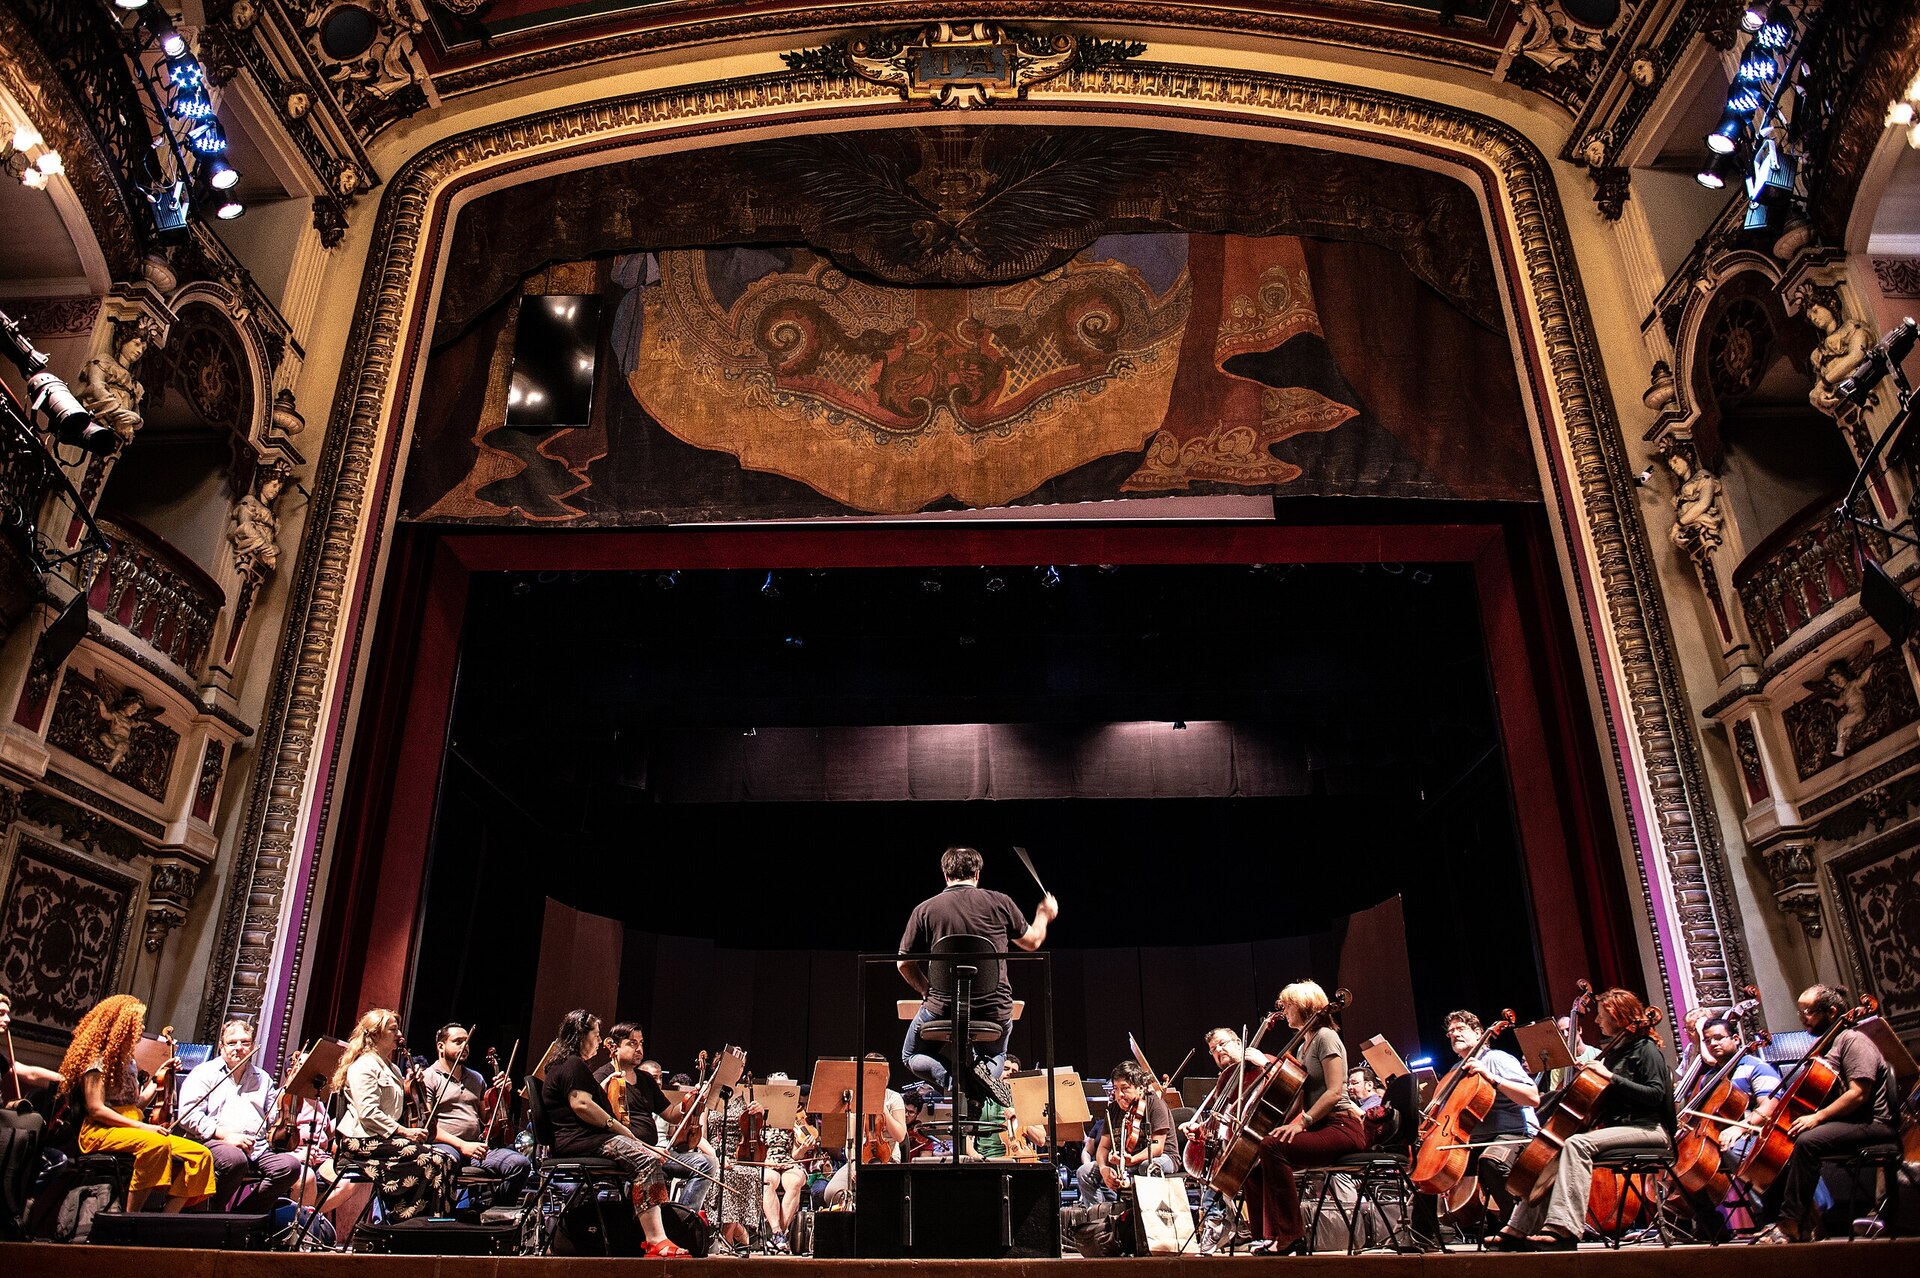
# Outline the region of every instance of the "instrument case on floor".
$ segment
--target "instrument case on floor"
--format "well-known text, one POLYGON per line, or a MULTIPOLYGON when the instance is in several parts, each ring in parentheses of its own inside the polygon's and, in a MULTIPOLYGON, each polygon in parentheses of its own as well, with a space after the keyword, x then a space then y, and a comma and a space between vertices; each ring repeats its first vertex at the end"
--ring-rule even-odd
POLYGON ((405 1221, 389 1223, 363 1222, 354 1234, 354 1249, 374 1254, 398 1255, 507 1256, 520 1254, 522 1228, 520 1220, 473 1223, 457 1220, 420 1217, 405 1221))

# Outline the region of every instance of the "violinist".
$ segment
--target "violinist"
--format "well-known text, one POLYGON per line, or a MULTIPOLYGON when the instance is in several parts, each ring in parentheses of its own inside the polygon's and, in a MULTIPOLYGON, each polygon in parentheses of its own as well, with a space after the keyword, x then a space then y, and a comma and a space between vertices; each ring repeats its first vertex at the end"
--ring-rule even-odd
MULTIPOLYGON (((873 1138, 863 1143, 862 1159, 845 1163, 836 1170, 825 1186, 823 1201, 828 1208, 837 1208, 844 1202, 855 1181, 856 1161, 875 1161, 871 1156, 875 1144, 887 1149, 887 1162, 899 1162, 906 1158, 913 1132, 909 1124, 908 1103, 902 1093, 888 1086, 882 1096, 882 1111, 876 1123, 870 1114, 865 1121, 873 1125, 873 1138)), ((868 1054, 866 1060, 885 1060, 877 1054, 868 1054)), ((915 1105, 917 1124, 918 1096, 915 1105)))
MULTIPOLYGON (((491 1198, 494 1203, 517 1203, 533 1169, 528 1157, 511 1148, 489 1148, 481 1139, 484 1131, 483 1102, 489 1084, 478 1071, 465 1066, 470 1044, 470 1028, 451 1022, 436 1031, 437 1060, 422 1073, 421 1083, 431 1115, 429 1139, 456 1169, 474 1164, 501 1179, 491 1198)), ((495 1086, 506 1081, 504 1076, 493 1080, 495 1086)))
POLYGON ((1465 1061, 1463 1072, 1487 1078, 1495 1087, 1495 1099, 1485 1118, 1474 1124, 1473 1143, 1484 1144, 1469 1164, 1468 1175, 1476 1176, 1481 1190, 1503 1218, 1510 1214, 1515 1203, 1505 1187, 1515 1159, 1537 1129, 1536 1107, 1541 1103, 1538 1088, 1519 1060, 1507 1051, 1489 1047, 1475 1059, 1470 1059, 1484 1031, 1479 1017, 1471 1011, 1461 1010, 1450 1013, 1444 1023, 1449 1046, 1465 1061))
POLYGON ((215 1191, 214 1159, 205 1146, 143 1119, 143 1113, 166 1083, 164 1071, 142 1085, 134 1063, 133 1052, 144 1031, 146 1006, 133 996, 110 995, 81 1018, 62 1063, 62 1091, 83 1114, 77 1143, 82 1152, 124 1153, 133 1156, 134 1166, 127 1197, 129 1210, 141 1210, 152 1201, 163 1201, 162 1210, 174 1213, 202 1202, 215 1191))
MULTIPOLYGON (((805 1169, 795 1160, 797 1125, 803 1116, 796 1113, 795 1126, 781 1128, 765 1127, 766 1150, 765 1165, 762 1169, 762 1211, 769 1229, 768 1250, 773 1254, 788 1254, 790 1250, 789 1238, 794 1222, 803 1203, 808 1180, 805 1169)), ((788 1083, 792 1081, 786 1073, 775 1072, 768 1075, 767 1083, 788 1083)), ((746 1113, 765 1113, 759 1102, 749 1102, 746 1113)))
MULTIPOLYGON (((625 1121, 638 1137, 650 1144, 665 1143, 659 1129, 662 1118, 670 1125, 681 1117, 682 1107, 669 1101, 660 1085, 661 1066, 645 1059, 643 1029, 638 1023, 622 1022, 612 1026, 606 1042, 611 1056, 608 1064, 595 1071, 594 1078, 611 1095, 615 1089, 622 1093, 620 1105, 625 1121), (611 1082, 617 1075, 621 1081, 617 1090, 611 1082)), ((668 1176, 687 1171, 677 1192, 676 1202, 694 1211, 703 1210, 714 1187, 711 1177, 718 1163, 710 1146, 702 1139, 694 1148, 674 1151, 680 1162, 668 1165, 668 1176)))
POLYGON ((178 1118, 175 1125, 179 1132, 205 1144, 212 1154, 217 1184, 217 1210, 238 1211, 244 1203, 263 1195, 268 1205, 289 1193, 302 1168, 297 1156, 270 1149, 268 1139, 277 1111, 278 1094, 270 1075, 254 1060, 254 1031, 247 1021, 235 1019, 222 1025, 218 1054, 189 1072, 182 1086, 178 1118))
MULTIPOLYGON (((1823 1159, 1869 1146, 1895 1143, 1895 1079, 1891 1065, 1870 1037, 1851 1026, 1838 1033, 1824 1059, 1838 1077, 1834 1092, 1818 1108, 1794 1121, 1788 1133, 1794 1138, 1793 1152, 1783 1172, 1767 1190, 1763 1203, 1776 1212, 1774 1224, 1759 1237, 1764 1242, 1798 1242, 1811 1236, 1810 1222, 1823 1159)), ((1797 1007, 1802 1025, 1816 1037, 1823 1036, 1850 1007, 1845 991, 1818 983, 1800 994, 1797 1007)), ((1776 1102, 1771 1099, 1760 1107, 1759 1119, 1770 1114, 1776 1102)))
POLYGON ((1111 1076, 1112 1101, 1092 1158, 1083 1162, 1077 1172, 1082 1202, 1115 1202, 1133 1175, 1173 1175, 1179 1170, 1175 1159, 1167 1148, 1172 1129, 1171 1115, 1158 1087, 1154 1086, 1136 1062, 1127 1059, 1114 1067, 1111 1076))
POLYGON ((1592 1185, 1594 1164, 1598 1156, 1671 1151, 1677 1120, 1673 1095, 1674 1080, 1658 1034, 1647 1024, 1647 1009, 1637 994, 1615 987, 1597 995, 1597 1023, 1611 1046, 1592 1066, 1608 1084, 1599 1097, 1593 1126, 1567 1139, 1556 1160, 1551 1178, 1543 1176, 1530 1199, 1515 1206, 1504 1229, 1488 1238, 1491 1248, 1510 1250, 1573 1250, 1583 1231, 1592 1185))
POLYGON ((635 1137, 631 1129, 610 1113, 608 1099, 586 1062, 598 1054, 601 1042, 601 1021, 585 1009, 575 1009, 566 1015, 556 1036, 560 1054, 550 1065, 541 1090, 541 1107, 552 1130, 552 1150, 557 1157, 602 1157, 620 1162, 636 1180, 635 1215, 646 1239, 642 1254, 649 1258, 686 1257, 689 1253, 666 1237, 659 1204, 644 1190, 666 1183, 664 1160, 651 1144, 635 1137))
MULTIPOLYGON (((1305 1073, 1300 1110, 1261 1139, 1258 1164, 1250 1179, 1247 1195, 1257 1240, 1253 1250, 1258 1255, 1296 1250, 1306 1235, 1294 1169, 1310 1168, 1365 1149, 1368 1138, 1358 1109, 1344 1094, 1348 1055, 1338 1031, 1324 1023, 1303 1041, 1296 1056, 1305 1073)), ((1299 1032, 1329 1007, 1329 998, 1317 982, 1301 981, 1282 988, 1276 1003, 1289 1028, 1299 1032)))
POLYGON ((346 1050, 332 1077, 332 1088, 343 1095, 347 1106, 337 1126, 337 1162, 356 1164, 372 1176, 387 1221, 401 1221, 425 1214, 444 1215, 452 1208, 453 1166, 446 1156, 432 1147, 427 1130, 404 1121, 403 1083, 390 1064, 399 1043, 400 1021, 395 1011, 376 1007, 364 1013, 355 1025, 346 1050))
POLYGON ((45 1117, 25 1098, 29 1089, 59 1085, 62 1077, 54 1071, 19 1062, 13 1055, 10 1028, 12 1005, 10 995, 0 990, 0 1238, 12 1238, 26 1208, 31 1179, 39 1165, 39 1150, 45 1127, 45 1117))

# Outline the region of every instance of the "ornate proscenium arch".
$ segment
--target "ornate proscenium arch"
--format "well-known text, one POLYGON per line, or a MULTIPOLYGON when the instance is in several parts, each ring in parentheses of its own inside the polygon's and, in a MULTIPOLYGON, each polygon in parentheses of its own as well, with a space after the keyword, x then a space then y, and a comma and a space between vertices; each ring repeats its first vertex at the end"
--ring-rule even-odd
MULTIPOLYGON (((1479 189, 1492 217, 1547 460, 1546 486, 1573 573, 1647 913, 1669 1006, 1726 1001, 1749 968, 1645 534, 1632 509, 1630 473, 1545 157, 1514 130, 1480 116, 1385 94, 1279 76, 1141 63, 1061 76, 1022 104, 981 115, 1034 124, 1066 114, 1271 135, 1357 139, 1402 150, 1417 162, 1458 172, 1479 189)), ((462 190, 575 157, 633 153, 651 140, 759 132, 801 120, 914 118, 885 90, 844 76, 785 74, 637 95, 492 126, 439 143, 412 160, 387 187, 322 458, 262 734, 262 750, 215 954, 204 1026, 228 1015, 266 1015, 277 1039, 287 1038, 298 1000, 299 964, 340 764, 351 681, 374 587, 384 516, 396 492, 406 413, 430 321, 426 308, 452 201, 462 190)))

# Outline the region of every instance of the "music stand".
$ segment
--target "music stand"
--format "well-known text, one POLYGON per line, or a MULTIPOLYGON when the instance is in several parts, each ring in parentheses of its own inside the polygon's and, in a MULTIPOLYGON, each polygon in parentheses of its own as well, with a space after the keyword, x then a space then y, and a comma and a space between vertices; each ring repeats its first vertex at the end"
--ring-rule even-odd
POLYGON ((889 1065, 883 1061, 857 1061, 852 1058, 820 1058, 809 1084, 808 1112, 819 1117, 820 1139, 824 1147, 848 1148, 852 1142, 852 1132, 857 1130, 849 1119, 857 1102, 865 1114, 882 1114, 889 1076, 889 1065))
POLYGON ((304 1054, 297 1071, 288 1082, 286 1092, 298 1105, 309 1100, 317 1102, 325 1100, 332 1091, 332 1076, 347 1050, 347 1044, 335 1038, 320 1036, 304 1054))
POLYGON ((1084 1139, 1085 1128, 1093 1119, 1082 1080, 1075 1070, 1067 1067, 1058 1067, 1050 1070, 1018 1071, 1005 1079, 1013 1094, 1015 1114, 1022 1127, 1046 1124, 1052 1117, 1055 1142, 1084 1139), (1049 1074, 1051 1078, 1056 1108, 1050 1116, 1048 1110, 1049 1074))
POLYGON ((1383 1036, 1377 1035, 1361 1045, 1361 1055, 1382 1086, 1396 1078, 1411 1072, 1400 1054, 1383 1036))
POLYGON ((531 1077, 544 1084, 546 1069, 559 1054, 559 1043, 555 1039, 542 1055, 532 1072, 531 1077))
POLYGON ((1524 1069, 1537 1075, 1572 1066, 1575 1062, 1566 1040, 1556 1020, 1549 1018, 1515 1028, 1513 1032, 1520 1050, 1519 1055, 1524 1069))
POLYGON ((768 1130, 792 1129, 799 1107, 799 1084, 790 1082, 760 1082, 752 1084, 746 1089, 747 1099, 760 1104, 765 1111, 765 1125, 768 1130))

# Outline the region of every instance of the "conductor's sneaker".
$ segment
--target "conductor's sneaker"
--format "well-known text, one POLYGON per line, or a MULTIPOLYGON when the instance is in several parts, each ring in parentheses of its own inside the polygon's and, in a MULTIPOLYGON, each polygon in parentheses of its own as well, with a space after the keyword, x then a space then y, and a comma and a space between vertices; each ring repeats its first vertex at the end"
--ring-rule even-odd
POLYGON ((972 1072, 987 1095, 1003 1108, 1010 1108, 1014 1102, 1010 1086, 997 1075, 995 1062, 990 1059, 982 1058, 976 1061, 972 1072))

